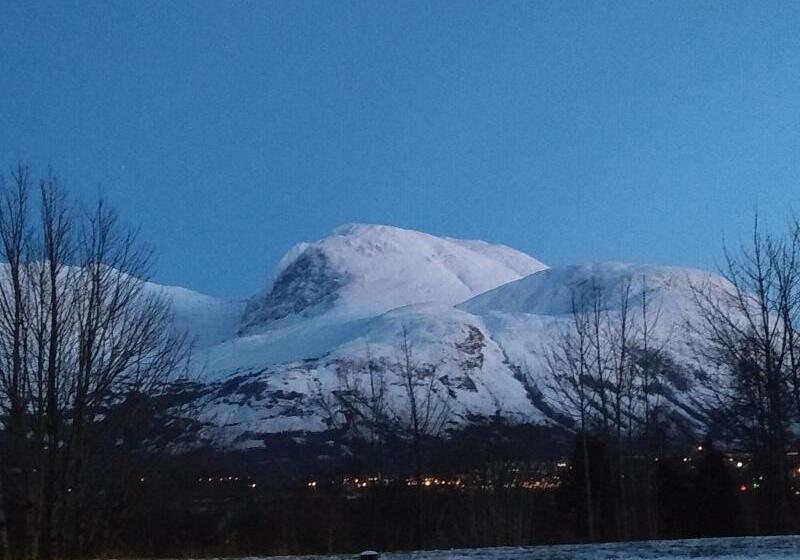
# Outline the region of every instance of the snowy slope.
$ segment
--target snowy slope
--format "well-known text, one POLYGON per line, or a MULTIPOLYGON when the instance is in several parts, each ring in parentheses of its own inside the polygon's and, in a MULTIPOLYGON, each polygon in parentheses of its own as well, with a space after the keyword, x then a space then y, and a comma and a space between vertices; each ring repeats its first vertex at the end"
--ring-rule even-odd
POLYGON ((697 354, 691 343, 694 336, 691 325, 699 325, 694 294, 696 289, 709 290, 721 299, 731 286, 717 274, 687 268, 621 263, 597 263, 549 269, 480 295, 457 307, 481 318, 497 344, 502 347, 508 360, 523 371, 548 403, 558 403, 559 395, 554 392, 545 358, 555 342, 569 326, 574 306, 580 306, 581 297, 590 298, 593 291, 597 292, 612 321, 618 317, 623 290, 629 289, 628 329, 632 332, 640 331, 646 319, 652 330, 650 344, 654 348, 661 348, 680 368, 666 376, 660 391, 661 397, 685 426, 702 430, 702 420, 697 413, 708 390, 707 382, 700 380, 715 373, 697 354), (647 319, 643 314, 645 300, 647 319))
POLYGON ((551 336, 563 330, 574 307, 588 302, 594 290, 598 293, 605 309, 613 316, 618 311, 623 290, 628 289, 629 315, 633 331, 642 325, 643 295, 646 295, 648 321, 654 328, 656 341, 680 358, 689 359, 686 323, 696 323, 696 307, 693 294, 696 289, 712 289, 721 294, 728 288, 727 282, 717 275, 696 269, 612 262, 570 266, 548 269, 482 294, 458 306, 458 308, 481 317, 515 362, 530 365, 530 359, 538 356, 551 340, 551 336))
MULTIPOLYGON (((142 284, 142 295, 147 298, 152 297, 164 300, 169 306, 177 329, 186 333, 195 348, 203 348, 224 341, 235 335, 238 330, 244 306, 244 302, 234 302, 213 297, 179 286, 164 285, 145 280, 142 284)), ((64 266, 61 273, 62 280, 82 274, 81 268, 64 266)), ((0 283, 10 283, 10 274, 8 264, 0 262, 0 283)), ((114 272, 124 278, 130 278, 125 273, 114 272)))
POLYGON ((558 315, 571 313, 574 294, 588 293, 595 287, 605 294, 609 307, 616 307, 622 288, 629 282, 631 287, 630 299, 638 304, 644 287, 654 299, 651 304, 671 313, 686 311, 692 306, 692 286, 703 286, 709 282, 720 283, 721 279, 716 275, 703 271, 688 268, 610 262, 560 267, 544 271, 479 295, 460 307, 478 314, 510 312, 540 315, 558 315))
POLYGON ((195 349, 199 350, 224 341, 234 336, 238 328, 242 313, 245 305, 239 302, 232 302, 202 294, 182 287, 160 285, 153 283, 147 283, 146 288, 164 298, 170 305, 177 328, 187 333, 195 349))
POLYGON ((364 387, 368 384, 366 362, 370 360, 377 364, 387 389, 387 399, 393 409, 402 410, 406 399, 402 378, 402 331, 406 329, 414 364, 436 376, 438 401, 448 408, 448 427, 460 426, 475 418, 486 418, 499 415, 515 422, 547 422, 547 418, 529 398, 523 385, 515 378, 516 372, 506 364, 503 349, 487 335, 488 331, 480 318, 444 304, 421 304, 399 308, 375 318, 358 323, 336 347, 321 357, 281 363, 248 364, 210 382, 213 387, 204 419, 213 425, 206 435, 221 446, 251 447, 260 445, 260 434, 284 431, 319 431, 327 428, 328 413, 314 401, 341 388, 341 372, 351 372, 353 382, 364 387))

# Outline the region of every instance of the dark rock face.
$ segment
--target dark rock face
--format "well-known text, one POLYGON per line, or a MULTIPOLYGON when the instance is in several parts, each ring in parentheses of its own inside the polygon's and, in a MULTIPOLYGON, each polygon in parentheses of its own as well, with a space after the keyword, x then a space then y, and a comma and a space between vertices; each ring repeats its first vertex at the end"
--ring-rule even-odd
POLYGON ((481 331, 475 326, 470 325, 466 326, 468 331, 465 340, 456 344, 456 348, 464 355, 461 364, 462 369, 467 372, 474 370, 479 370, 483 367, 484 359, 483 351, 486 345, 485 337, 481 331))
POLYGON ((460 352, 460 368, 463 374, 454 385, 458 388, 473 392, 479 391, 471 375, 478 373, 482 370, 484 363, 484 351, 486 344, 485 336, 479 329, 471 325, 467 325, 467 334, 464 340, 455 344, 456 349, 460 352))
POLYGON ((264 297, 256 298, 247 305, 242 322, 247 327, 272 320, 276 320, 292 315, 302 314, 312 308, 323 308, 332 304, 338 296, 338 291, 348 281, 348 275, 335 269, 326 255, 320 249, 310 248, 305 251, 280 274, 268 294, 264 297))

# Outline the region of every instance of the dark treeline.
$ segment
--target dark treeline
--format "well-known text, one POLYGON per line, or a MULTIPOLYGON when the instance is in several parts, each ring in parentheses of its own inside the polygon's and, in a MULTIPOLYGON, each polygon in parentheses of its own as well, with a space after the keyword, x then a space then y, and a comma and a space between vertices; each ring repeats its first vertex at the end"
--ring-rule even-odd
MULTIPOLYGON (((132 464, 135 473, 120 484, 129 490, 116 496, 113 508, 106 495, 99 492, 89 504, 97 513, 97 523, 108 526, 91 545, 86 554, 147 556, 211 556, 353 552, 369 548, 389 550, 588 542, 580 450, 563 469, 548 458, 553 447, 532 452, 545 442, 565 449, 582 447, 563 432, 495 424, 466 429, 447 442, 424 444, 429 476, 449 481, 461 476, 462 485, 413 486, 413 449, 388 454, 387 459, 408 475, 375 480, 360 461, 351 462, 347 454, 332 449, 323 437, 300 444, 288 437, 276 436, 269 441, 270 451, 224 454, 202 451, 174 456, 144 454, 132 464), (535 488, 522 486, 521 480, 553 475, 561 475, 561 486, 535 488), (353 477, 367 481, 365 489, 357 487, 353 477), (119 513, 110 518, 107 507, 119 513)), ((707 444, 702 451, 687 446, 687 457, 662 458, 650 476, 655 495, 650 504, 644 503, 643 468, 633 468, 637 480, 630 484, 627 538, 677 538, 769 533, 759 491, 741 492, 741 484, 750 484, 757 473, 752 465, 741 468, 707 444)), ((620 539, 614 496, 613 451, 598 440, 590 439, 591 478, 596 489, 595 540, 620 539)), ((798 530, 793 515, 785 531, 798 530)), ((790 512, 800 513, 795 502, 790 512)))
MULTIPOLYGON (((263 449, 235 453, 191 446, 201 426, 193 417, 200 386, 179 375, 189 361, 186 337, 174 331, 169 302, 146 280, 151 257, 102 201, 90 207, 74 204, 51 174, 36 182, 22 165, 4 177, 0 195, 0 256, 5 263, 0 281, 0 560, 132 555, 139 556, 234 555, 464 547, 797 532, 800 504, 796 430, 800 416, 800 341, 794 328, 800 309, 800 226, 794 222, 785 236, 764 235, 757 229, 742 249, 726 253, 725 279, 693 284, 687 295, 696 311, 680 325, 680 340, 664 336, 663 313, 646 277, 629 279, 611 293, 593 280, 575 288, 563 330, 540 351, 545 364, 540 372, 510 364, 529 396, 552 420, 545 426, 509 424, 501 419, 473 418, 467 428, 453 418, 454 385, 470 381, 441 375, 436 365, 420 362, 404 328, 394 360, 370 355, 338 363, 337 387, 311 387, 313 405, 329 426, 329 432, 266 435, 263 449)), ((460 346, 465 370, 481 368, 482 332, 473 328, 460 346)))

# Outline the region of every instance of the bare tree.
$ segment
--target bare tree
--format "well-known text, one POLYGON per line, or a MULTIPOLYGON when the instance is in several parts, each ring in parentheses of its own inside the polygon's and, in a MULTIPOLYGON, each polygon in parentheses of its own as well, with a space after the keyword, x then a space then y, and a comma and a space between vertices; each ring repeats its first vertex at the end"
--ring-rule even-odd
POLYGON ((107 408, 116 404, 127 395, 139 393, 148 394, 161 390, 184 356, 185 337, 171 328, 171 309, 163 295, 148 289, 145 278, 149 269, 151 255, 138 244, 135 233, 126 231, 119 226, 115 213, 101 200, 87 217, 80 233, 78 251, 80 268, 73 281, 77 295, 73 304, 75 321, 71 341, 76 349, 76 360, 72 365, 70 398, 71 425, 67 443, 66 481, 73 489, 63 511, 71 513, 73 546, 81 547, 83 535, 81 501, 86 481, 84 474, 85 463, 90 459, 95 431, 103 426, 99 421, 107 408))
POLYGON ((635 335, 631 309, 631 278, 625 278, 619 288, 615 313, 607 315, 605 328, 607 332, 605 338, 609 347, 611 375, 610 386, 613 425, 616 456, 615 489, 617 526, 618 537, 626 538, 628 533, 628 519, 627 484, 630 479, 625 458, 631 454, 630 440, 632 433, 632 407, 634 387, 630 361, 630 354, 635 335))
MULTIPOLYGON (((29 436, 32 423, 29 411, 35 404, 32 392, 35 388, 29 383, 24 352, 26 324, 25 309, 29 301, 26 268, 30 251, 28 197, 31 174, 23 165, 12 170, 9 180, 5 179, 0 197, 0 248, 7 264, 4 268, 0 289, 0 405, 3 413, 7 451, 3 467, 7 482, 5 487, 12 489, 19 512, 16 517, 20 521, 17 525, 26 536, 31 526, 30 519, 34 514, 28 484, 36 469, 31 452, 32 448, 29 436)), ((6 534, 1 539, 4 544, 11 541, 6 534)))
MULTIPOLYGON (((63 366, 66 362, 63 347, 69 328, 72 311, 73 267, 69 266, 73 256, 72 222, 65 192, 52 176, 40 184, 41 207, 41 230, 40 255, 33 264, 37 305, 33 309, 37 358, 37 369, 44 372, 37 377, 43 379, 44 409, 42 430, 46 435, 43 442, 47 463, 41 465, 41 472, 44 479, 40 493, 42 505, 40 522, 47 533, 47 545, 50 556, 57 552, 56 528, 57 480, 59 475, 58 450, 66 405, 66 377, 63 366)), ((37 553, 40 545, 38 537, 33 543, 37 553)))
POLYGON ((403 326, 401 332, 399 373, 405 399, 400 407, 395 406, 392 411, 395 423, 401 432, 411 440, 414 461, 415 479, 419 485, 422 481, 423 467, 423 444, 426 439, 440 437, 446 425, 450 413, 449 394, 436 377, 436 365, 422 365, 416 362, 408 335, 407 327, 403 326))
POLYGON ((771 530, 781 530, 785 524, 788 508, 788 469, 786 451, 791 439, 790 424, 797 419, 797 338, 794 327, 798 309, 798 231, 796 223, 788 239, 762 233, 756 216, 750 242, 735 255, 726 250, 723 275, 728 282, 727 286, 696 286, 693 291, 699 318, 694 330, 703 338, 702 351, 722 372, 721 383, 716 387, 717 407, 724 410, 727 427, 763 467, 765 494, 770 503, 768 524, 771 530))
POLYGON ((571 300, 571 312, 569 324, 561 333, 545 354, 546 363, 551 383, 551 389, 557 396, 557 402, 553 403, 554 407, 563 411, 571 417, 579 434, 582 454, 584 494, 588 540, 595 540, 594 502, 588 439, 594 424, 592 412, 592 398, 590 353, 591 343, 591 320, 577 295, 573 292, 571 300))
POLYGON ((445 428, 450 414, 449 393, 436 378, 436 365, 422 365, 416 362, 406 326, 401 329, 399 374, 404 396, 399 407, 396 403, 389 407, 392 415, 392 422, 401 438, 410 440, 414 469, 414 478, 416 486, 417 498, 415 517, 415 544, 420 549, 423 544, 423 520, 424 446, 427 441, 441 437, 445 428))
POLYGON ((349 432, 366 438, 375 453, 379 472, 381 475, 383 445, 387 440, 408 443, 413 465, 413 477, 417 498, 415 506, 415 541, 418 547, 422 547, 423 523, 423 495, 425 448, 429 442, 442 436, 450 414, 449 393, 437 377, 435 365, 418 363, 415 359, 407 328, 402 326, 398 364, 388 364, 373 357, 371 349, 367 344, 364 360, 340 360, 337 364, 337 381, 334 391, 327 390, 319 380, 311 389, 317 409, 323 414, 331 428, 349 432), (390 383, 386 376, 389 366, 397 373, 400 392, 390 399, 390 383))
POLYGON ((173 329, 169 302, 146 282, 150 259, 133 234, 120 226, 114 213, 102 201, 89 211, 77 212, 52 173, 39 182, 38 213, 30 201, 33 190, 29 169, 20 165, 0 187, 0 255, 6 263, 0 283, 0 418, 6 458, 0 478, 14 489, 14 503, 5 500, 5 516, 13 516, 19 532, 9 536, 0 516, 0 544, 3 554, 35 559, 43 555, 53 557, 78 554, 86 541, 84 504, 89 502, 88 474, 94 467, 94 453, 109 431, 111 412, 135 394, 153 395, 163 390, 186 352, 185 336, 173 329))
POLYGON ((372 466, 380 473, 382 469, 382 447, 392 429, 391 421, 387 400, 387 385, 385 364, 374 358, 369 344, 366 343, 364 358, 336 359, 336 384, 333 389, 327 388, 317 379, 310 389, 314 406, 318 409, 331 429, 347 432, 366 441, 371 451, 372 466))
POLYGON ((590 539, 594 537, 595 495, 591 474, 592 468, 588 442, 590 435, 613 446, 616 458, 609 470, 613 478, 612 489, 617 535, 622 538, 629 534, 632 522, 629 499, 633 491, 632 462, 635 444, 640 440, 640 427, 648 422, 656 366, 646 367, 643 355, 652 357, 648 346, 656 328, 658 315, 649 316, 646 281, 642 278, 641 318, 634 313, 635 300, 633 278, 625 276, 614 293, 602 286, 593 277, 587 289, 578 288, 572 295, 569 323, 545 352, 552 392, 556 396, 551 408, 565 411, 572 419, 580 440, 587 517, 590 539))
MULTIPOLYGON (((652 480, 653 476, 652 467, 654 458, 653 441, 654 420, 660 406, 661 366, 666 341, 657 341, 656 335, 661 315, 661 307, 653 309, 650 299, 650 292, 646 276, 641 276, 640 312, 637 333, 632 349, 636 355, 631 357, 631 387, 632 397, 629 402, 631 407, 630 418, 633 424, 635 414, 633 408, 637 399, 641 401, 641 409, 637 419, 641 427, 641 443, 644 453, 644 499, 646 515, 645 522, 648 534, 652 535, 655 530, 654 494, 652 480)), ((632 438, 635 432, 632 424, 629 430, 632 438)))
POLYGON ((589 374, 594 395, 592 401, 593 405, 597 410, 600 421, 599 429, 604 437, 610 436, 614 420, 613 387, 613 377, 615 373, 611 361, 613 348, 608 338, 610 330, 609 326, 611 322, 608 298, 604 288, 599 285, 596 278, 592 276, 588 291, 581 294, 581 305, 584 309, 589 323, 590 357, 591 365, 589 374))

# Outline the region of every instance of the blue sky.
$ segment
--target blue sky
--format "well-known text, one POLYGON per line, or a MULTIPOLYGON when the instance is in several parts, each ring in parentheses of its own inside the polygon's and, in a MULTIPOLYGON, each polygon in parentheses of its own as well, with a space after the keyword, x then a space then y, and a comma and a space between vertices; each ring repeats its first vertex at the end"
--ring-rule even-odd
POLYGON ((343 221, 387 223, 443 235, 499 241, 530 253, 550 265, 613 259, 714 267, 722 241, 746 234, 756 204, 766 224, 777 228, 800 199, 800 3, 701 2, 378 2, 357 2, 3 2, 0 13, 0 163, 7 166, 22 158, 41 170, 51 164, 72 191, 90 198, 102 192, 158 251, 156 279, 227 297, 246 297, 261 287, 280 255, 297 241, 318 238, 343 221))

